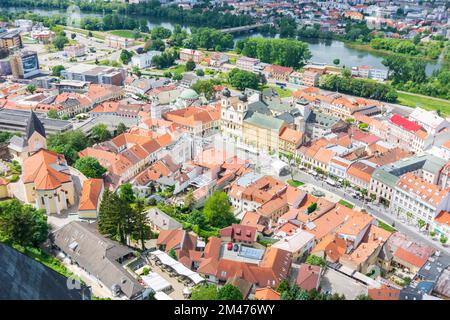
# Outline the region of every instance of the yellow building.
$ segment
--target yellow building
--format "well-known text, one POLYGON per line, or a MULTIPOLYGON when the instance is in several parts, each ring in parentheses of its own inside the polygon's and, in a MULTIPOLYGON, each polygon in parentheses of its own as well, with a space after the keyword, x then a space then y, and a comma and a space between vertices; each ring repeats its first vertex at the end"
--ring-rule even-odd
POLYGON ((61 214, 62 211, 67 209, 75 203, 74 187, 69 168, 63 155, 45 149, 41 149, 26 159, 23 164, 23 172, 21 180, 24 186, 24 197, 27 203, 33 203, 38 209, 45 209, 47 214, 61 214))
POLYGON ((243 127, 243 140, 245 144, 252 146, 270 153, 278 151, 279 146, 279 137, 282 130, 286 127, 286 123, 282 120, 259 113, 255 113, 244 120, 243 127))
POLYGON ((8 31, 4 33, 0 34, 0 48, 5 49, 9 49, 9 50, 22 48, 23 47, 22 40, 20 34, 20 30, 16 29, 14 30, 8 31))

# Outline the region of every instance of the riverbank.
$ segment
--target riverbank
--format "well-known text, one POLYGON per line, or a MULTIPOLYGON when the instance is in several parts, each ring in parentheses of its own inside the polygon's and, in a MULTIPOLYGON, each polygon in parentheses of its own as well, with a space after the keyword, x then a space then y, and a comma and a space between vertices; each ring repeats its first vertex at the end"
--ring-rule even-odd
POLYGON ((364 44, 348 41, 339 40, 344 42, 346 47, 353 49, 370 52, 370 53, 383 57, 395 54, 395 55, 402 56, 406 58, 422 60, 435 63, 439 60, 437 59, 432 59, 428 57, 420 56, 414 56, 405 54, 397 53, 392 51, 380 49, 373 49, 369 43, 364 44))

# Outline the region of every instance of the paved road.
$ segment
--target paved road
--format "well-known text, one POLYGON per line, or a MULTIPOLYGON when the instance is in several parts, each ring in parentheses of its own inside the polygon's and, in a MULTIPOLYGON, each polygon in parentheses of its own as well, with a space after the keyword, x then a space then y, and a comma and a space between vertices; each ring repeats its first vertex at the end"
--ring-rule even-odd
MULTIPOLYGON (((444 247, 437 241, 433 241, 427 236, 421 233, 416 227, 407 225, 406 223, 395 216, 389 213, 389 209, 381 205, 377 204, 368 203, 351 197, 346 190, 333 187, 311 175, 299 170, 297 170, 294 175, 294 179, 313 185, 318 189, 323 189, 334 194, 339 197, 353 203, 360 208, 364 209, 372 215, 391 225, 395 222, 395 228, 399 231, 407 235, 412 238, 431 246, 438 250, 449 259, 450 257, 450 249, 444 247)), ((287 180, 291 178, 289 175, 282 178, 282 180, 287 180)))

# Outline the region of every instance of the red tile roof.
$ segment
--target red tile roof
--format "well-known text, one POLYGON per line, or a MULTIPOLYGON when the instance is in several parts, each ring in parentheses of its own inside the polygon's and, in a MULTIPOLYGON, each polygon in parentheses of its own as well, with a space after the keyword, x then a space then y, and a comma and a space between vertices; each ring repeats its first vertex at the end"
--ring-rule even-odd
POLYGON ((420 125, 407 119, 400 116, 396 114, 394 114, 390 119, 390 121, 398 126, 399 126, 408 131, 414 132, 418 131, 421 127, 420 125))

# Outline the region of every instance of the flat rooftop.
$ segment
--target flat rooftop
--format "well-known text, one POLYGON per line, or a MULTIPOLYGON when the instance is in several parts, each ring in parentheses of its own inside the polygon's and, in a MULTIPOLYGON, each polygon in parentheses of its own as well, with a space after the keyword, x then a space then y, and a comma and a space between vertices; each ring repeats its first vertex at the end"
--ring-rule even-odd
MULTIPOLYGON (((222 243, 220 251, 220 258, 230 260, 242 262, 246 263, 259 264, 264 254, 264 249, 258 249, 243 245, 239 244, 239 251, 230 250, 229 251, 227 247, 228 243, 222 243)), ((235 243, 233 243, 234 248, 235 243)))

